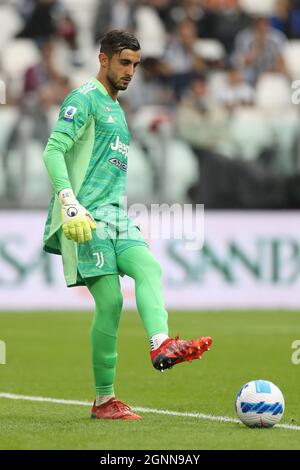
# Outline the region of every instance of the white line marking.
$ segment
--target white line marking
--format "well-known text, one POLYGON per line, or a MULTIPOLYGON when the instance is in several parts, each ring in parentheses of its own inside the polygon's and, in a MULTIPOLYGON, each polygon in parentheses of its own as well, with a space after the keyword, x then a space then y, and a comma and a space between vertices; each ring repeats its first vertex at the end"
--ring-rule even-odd
MULTIPOLYGON (((217 416, 208 414, 198 413, 190 413, 180 412, 168 410, 164 410, 140 407, 132 407, 133 410, 138 412, 145 413, 150 413, 182 417, 187 417, 206 420, 222 422, 229 423, 240 423, 240 420, 225 416, 217 416)), ((82 401, 76 400, 71 400, 41 397, 28 396, 9 393, 0 393, 0 399, 3 398, 15 400, 31 401, 36 402, 41 402, 59 404, 70 405, 87 406, 91 406, 91 402, 82 401)), ((300 431, 300 426, 295 425, 283 424, 279 424, 275 426, 277 428, 300 431)))

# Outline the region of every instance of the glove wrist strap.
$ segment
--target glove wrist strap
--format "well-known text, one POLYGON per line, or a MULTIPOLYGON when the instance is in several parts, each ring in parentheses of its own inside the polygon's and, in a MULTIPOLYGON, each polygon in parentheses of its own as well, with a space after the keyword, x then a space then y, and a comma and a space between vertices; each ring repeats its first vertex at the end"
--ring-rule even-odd
POLYGON ((58 196, 63 206, 64 205, 68 205, 72 204, 77 203, 77 201, 72 189, 70 188, 66 188, 59 192, 58 196))

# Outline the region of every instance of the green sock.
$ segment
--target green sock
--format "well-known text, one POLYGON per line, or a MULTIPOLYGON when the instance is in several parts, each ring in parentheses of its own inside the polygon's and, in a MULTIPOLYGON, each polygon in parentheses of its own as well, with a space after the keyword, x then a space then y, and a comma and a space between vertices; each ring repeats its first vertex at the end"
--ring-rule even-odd
POLYGON ((145 246, 134 246, 123 251, 117 258, 118 269, 125 274, 131 277, 135 280, 135 288, 137 308, 141 317, 149 339, 159 333, 164 333, 168 336, 168 315, 164 306, 161 277, 161 269, 159 264, 154 257, 149 249, 145 246))
MULTIPOLYGON (((95 301, 96 307, 91 333, 92 353, 93 368, 97 395, 114 395, 114 385, 117 357, 116 345, 118 328, 122 307, 122 297, 118 275, 106 275, 84 280, 95 301)), ((149 339, 160 333, 168 334, 168 315, 164 307, 161 278, 161 271, 160 266, 148 248, 143 246, 136 246, 123 251, 118 257, 117 261, 120 271, 131 277, 135 280, 135 286, 137 307, 145 327, 149 339)))
POLYGON ((97 395, 114 395, 114 384, 116 368, 117 356, 116 344, 118 327, 122 308, 122 296, 120 288, 119 275, 105 275, 94 278, 89 278, 85 279, 86 284, 92 295, 95 301, 96 307, 91 333, 92 357, 93 368, 97 395))

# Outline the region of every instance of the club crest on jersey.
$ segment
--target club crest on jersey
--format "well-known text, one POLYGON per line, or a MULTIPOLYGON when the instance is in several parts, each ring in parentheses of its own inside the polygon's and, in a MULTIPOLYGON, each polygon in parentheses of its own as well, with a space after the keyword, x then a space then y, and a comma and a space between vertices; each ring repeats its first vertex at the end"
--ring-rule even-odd
POLYGON ((123 155, 124 155, 126 159, 128 156, 129 149, 129 145, 122 143, 119 136, 117 136, 116 140, 113 144, 112 142, 111 146, 110 146, 113 151, 117 151, 123 155))
POLYGON ((69 106, 68 106, 65 112, 64 117, 64 121, 71 122, 73 121, 74 117, 77 112, 77 107, 69 106))

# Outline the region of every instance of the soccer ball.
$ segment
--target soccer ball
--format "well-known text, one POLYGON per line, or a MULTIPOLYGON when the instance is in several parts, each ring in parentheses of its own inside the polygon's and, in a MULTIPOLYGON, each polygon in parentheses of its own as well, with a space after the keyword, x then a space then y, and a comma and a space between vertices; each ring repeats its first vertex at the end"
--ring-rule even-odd
POLYGON ((249 427, 268 428, 273 426, 279 422, 283 416, 285 404, 283 395, 279 388, 271 382, 264 380, 256 380, 245 384, 239 391, 236 397, 235 406, 238 417, 243 423, 249 427))

